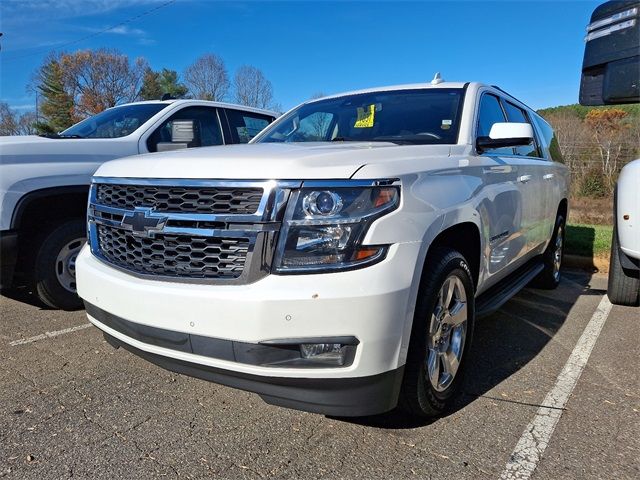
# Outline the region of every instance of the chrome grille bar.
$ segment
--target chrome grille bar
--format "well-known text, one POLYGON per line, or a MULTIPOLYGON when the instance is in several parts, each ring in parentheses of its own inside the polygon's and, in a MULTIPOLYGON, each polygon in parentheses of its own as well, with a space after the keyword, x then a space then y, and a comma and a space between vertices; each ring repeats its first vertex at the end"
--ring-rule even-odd
POLYGON ((88 218, 90 245, 93 254, 104 262, 128 273, 145 278, 185 282, 201 282, 231 284, 243 284, 253 282, 269 273, 276 239, 290 190, 299 187, 301 182, 259 181, 233 181, 117 178, 94 177, 89 198, 88 218), (199 207, 197 212, 163 210, 166 198, 162 198, 158 208, 146 197, 147 206, 129 200, 126 207, 103 204, 104 196, 98 196, 98 189, 105 191, 125 185, 128 192, 135 192, 137 188, 153 192, 155 187, 191 192, 194 199, 200 188, 210 191, 233 188, 243 192, 260 190, 261 196, 253 213, 244 211, 233 213, 233 203, 227 202, 229 212, 219 209, 214 213, 206 213, 199 207), (243 248, 230 247, 241 243, 243 248), (204 253, 205 266, 201 261, 204 253))

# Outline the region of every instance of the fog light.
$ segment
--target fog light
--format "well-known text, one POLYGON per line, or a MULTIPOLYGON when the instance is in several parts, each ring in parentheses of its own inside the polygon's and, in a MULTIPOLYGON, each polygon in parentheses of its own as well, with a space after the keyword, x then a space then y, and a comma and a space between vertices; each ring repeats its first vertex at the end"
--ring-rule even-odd
POLYGON ((346 351, 346 347, 341 344, 319 343, 321 344, 300 344, 300 353, 302 358, 316 360, 329 363, 334 363, 340 365, 344 363, 346 351))

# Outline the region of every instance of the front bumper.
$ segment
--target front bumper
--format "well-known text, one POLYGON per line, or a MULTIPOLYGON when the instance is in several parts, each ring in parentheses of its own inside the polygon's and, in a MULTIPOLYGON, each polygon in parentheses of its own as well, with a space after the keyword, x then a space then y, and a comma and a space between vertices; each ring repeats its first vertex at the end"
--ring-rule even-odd
POLYGON ((413 309, 411 305, 413 268, 419 251, 419 243, 392 245, 385 260, 371 267, 342 273, 287 276, 270 275, 252 284, 231 286, 177 283, 138 278, 110 267, 84 249, 77 260, 78 292, 86 303, 89 319, 109 337, 110 341, 168 369, 258 393, 269 403, 321 413, 337 415, 365 415, 387 411, 395 406, 400 385, 413 309), (252 357, 251 361, 239 359, 237 345, 249 351, 275 339, 338 337, 356 339, 353 358, 345 366, 317 368, 267 365, 252 357), (194 350, 194 337, 200 344, 199 350, 194 350))
POLYGON ((0 234, 0 288, 7 288, 12 286, 14 273, 17 260, 17 240, 18 236, 17 232, 11 231, 2 231, 0 234))

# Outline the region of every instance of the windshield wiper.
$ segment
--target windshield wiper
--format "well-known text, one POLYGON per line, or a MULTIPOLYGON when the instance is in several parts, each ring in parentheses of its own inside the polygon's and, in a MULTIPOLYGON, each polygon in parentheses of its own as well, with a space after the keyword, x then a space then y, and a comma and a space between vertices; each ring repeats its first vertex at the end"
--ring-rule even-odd
POLYGON ((56 139, 67 138, 85 138, 81 136, 76 134, 68 135, 53 133, 46 133, 48 134, 43 134, 39 135, 40 137, 56 139))
POLYGON ((336 137, 332 139, 331 138, 331 142, 336 142, 343 141, 341 142, 348 141, 354 141, 353 139, 346 137, 336 137))

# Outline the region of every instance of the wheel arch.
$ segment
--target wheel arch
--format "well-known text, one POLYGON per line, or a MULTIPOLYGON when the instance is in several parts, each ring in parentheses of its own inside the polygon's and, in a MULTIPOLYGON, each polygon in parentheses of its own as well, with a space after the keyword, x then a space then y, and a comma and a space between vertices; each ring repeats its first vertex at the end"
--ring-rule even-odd
POLYGON ((421 278, 428 265, 429 261, 435 251, 439 248, 444 247, 451 248, 461 253, 465 258, 471 272, 474 288, 477 288, 480 274, 480 260, 482 248, 480 229, 474 222, 468 221, 452 225, 440 232, 431 242, 428 247, 422 269, 421 278))
POLYGON ((557 215, 562 215, 565 220, 565 222, 568 222, 568 200, 567 198, 563 198, 558 204, 557 215))
POLYGON ((86 216, 87 201, 89 189, 89 185, 54 187, 37 190, 27 193, 18 200, 11 219, 11 228, 17 230, 23 230, 35 227, 42 222, 46 223, 66 219, 86 216))
POLYGON ((426 232, 421 253, 417 260, 414 273, 413 286, 410 296, 410 300, 406 312, 402 342, 398 358, 398 366, 404 365, 406 361, 411 332, 413 327, 415 312, 422 279, 436 250, 442 247, 452 248, 460 251, 467 261, 472 277, 474 289, 476 289, 481 276, 481 258, 483 245, 480 226, 476 216, 468 217, 464 220, 460 220, 456 223, 451 223, 446 220, 455 217, 460 219, 462 215, 453 215, 453 217, 441 217, 439 222, 435 222, 426 232))

